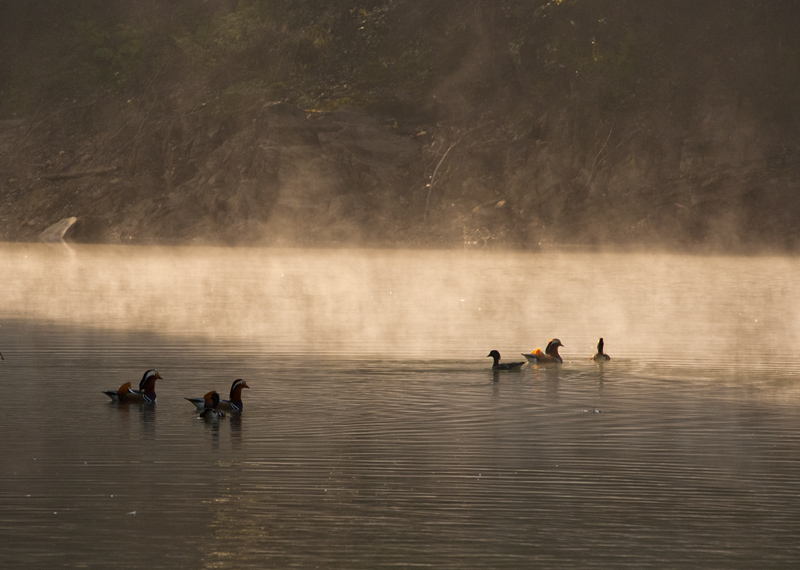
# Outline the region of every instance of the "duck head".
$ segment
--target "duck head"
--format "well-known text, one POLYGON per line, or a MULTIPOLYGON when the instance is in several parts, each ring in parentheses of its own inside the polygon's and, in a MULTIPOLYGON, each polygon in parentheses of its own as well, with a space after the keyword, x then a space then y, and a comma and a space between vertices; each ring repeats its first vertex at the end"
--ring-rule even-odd
POLYGON ((597 353, 599 354, 603 354, 604 348, 604 341, 602 337, 600 337, 597 346, 597 353))
POLYGON ((500 359, 500 354, 497 350, 493 350, 486 356, 488 357, 492 357, 493 359, 494 365, 497 365, 500 359))
POLYGON ((241 393, 244 388, 250 389, 248 385, 243 379, 236 379, 232 384, 230 391, 230 401, 237 401, 241 400, 241 393))
POLYGON ((564 346, 558 338, 550 340, 546 348, 545 353, 556 358, 560 361, 562 360, 558 352, 558 348, 564 346))
POLYGON ((549 341, 549 342, 545 350, 546 354, 558 354, 558 348, 564 346, 559 339, 556 338, 549 341))
POLYGON ((156 380, 162 379, 158 371, 151 369, 145 372, 139 385, 139 390, 146 402, 150 402, 151 403, 156 401, 155 384, 156 380))

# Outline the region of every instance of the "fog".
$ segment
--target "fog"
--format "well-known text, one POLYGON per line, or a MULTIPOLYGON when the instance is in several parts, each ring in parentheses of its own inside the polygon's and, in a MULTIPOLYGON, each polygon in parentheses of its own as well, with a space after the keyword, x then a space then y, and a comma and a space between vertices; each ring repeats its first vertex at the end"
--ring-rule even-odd
POLYGON ((111 330, 151 331, 160 334, 223 340, 260 350, 363 357, 415 357, 482 361, 490 349, 498 349, 506 361, 558 337, 566 345, 561 354, 568 360, 588 358, 601 335, 612 358, 635 358, 668 363, 708 361, 725 364, 776 364, 789 362, 800 339, 800 320, 796 307, 800 262, 790 257, 717 257, 610 253, 531 253, 357 249, 349 250, 233 248, 162 248, 107 246, 60 246, 15 244, 0 248, 0 262, 5 269, 0 306, 3 318, 111 330))

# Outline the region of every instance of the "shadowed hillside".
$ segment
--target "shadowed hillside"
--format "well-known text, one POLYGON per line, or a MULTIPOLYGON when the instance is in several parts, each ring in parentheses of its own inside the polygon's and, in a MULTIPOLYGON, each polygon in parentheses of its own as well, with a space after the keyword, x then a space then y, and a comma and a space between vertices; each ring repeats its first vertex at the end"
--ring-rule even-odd
POLYGON ((544 245, 655 246, 741 252, 769 250, 793 251, 800 245, 798 187, 800 175, 800 40, 795 29, 800 7, 789 0, 669 1, 454 1, 195 1, 149 2, 40 0, 2 3, 0 77, 0 239, 33 240, 48 226, 71 215, 79 219, 66 236, 75 241, 192 243, 465 245, 534 248, 544 245))

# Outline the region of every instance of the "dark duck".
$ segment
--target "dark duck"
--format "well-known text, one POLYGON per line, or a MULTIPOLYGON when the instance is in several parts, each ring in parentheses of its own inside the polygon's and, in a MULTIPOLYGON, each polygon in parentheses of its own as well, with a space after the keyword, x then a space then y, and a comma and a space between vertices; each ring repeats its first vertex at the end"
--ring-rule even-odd
POLYGON ((558 363, 563 363, 563 358, 559 355, 558 348, 564 346, 558 338, 549 341, 544 352, 539 348, 534 349, 531 353, 522 353, 530 363, 535 364, 558 363))
POLYGON ((500 353, 496 350, 492 350, 486 357, 493 357, 493 361, 492 370, 518 370, 526 362, 500 363, 500 353))
POLYGON ((219 406, 220 400, 219 394, 215 391, 211 391, 204 396, 204 410, 199 414, 199 418, 207 420, 218 420, 225 417, 225 413, 217 408, 219 406))
MULTIPOLYGON (((241 412, 243 409, 242 394, 242 390, 249 387, 245 380, 241 379, 237 379, 231 385, 229 400, 220 400, 218 407, 222 410, 226 410, 232 412, 241 412)), ((198 410, 205 410, 205 397, 201 398, 184 398, 188 401, 195 405, 198 410)))
POLYGON ((139 384, 139 390, 132 390, 130 382, 126 382, 117 390, 111 390, 103 392, 110 397, 113 402, 124 403, 155 403, 156 399, 155 384, 157 379, 163 379, 156 370, 150 369, 145 372, 139 384))
POLYGON ((604 341, 602 337, 600 337, 597 346, 597 353, 592 356, 590 360, 597 362, 601 362, 610 360, 610 356, 604 353, 604 341))

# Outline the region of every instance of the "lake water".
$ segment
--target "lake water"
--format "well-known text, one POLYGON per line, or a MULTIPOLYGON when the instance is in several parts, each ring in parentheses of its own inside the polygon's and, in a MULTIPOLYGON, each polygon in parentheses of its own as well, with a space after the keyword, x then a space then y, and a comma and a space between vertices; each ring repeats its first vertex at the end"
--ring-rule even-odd
POLYGON ((0 248, 0 373, 5 401, 0 421, 0 559, 6 568, 453 568, 797 568, 800 563, 800 368, 795 357, 800 338, 800 261, 789 258, 704 257, 631 254, 298 250, 5 245, 0 248), (243 414, 205 423, 182 397, 227 390, 236 377, 248 380, 243 414), (487 353, 496 348, 508 362, 554 338, 562 339, 564 364, 494 374, 487 353), (161 372, 156 406, 117 406, 100 391, 138 380, 148 367, 161 372), (612 360, 601 366, 588 360, 600 335, 612 360))

